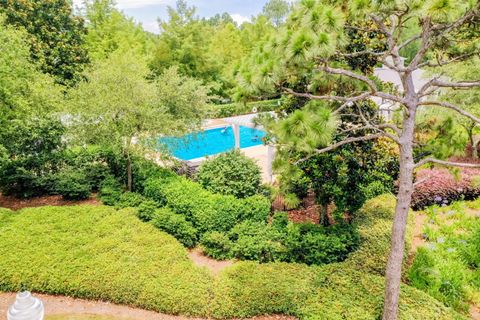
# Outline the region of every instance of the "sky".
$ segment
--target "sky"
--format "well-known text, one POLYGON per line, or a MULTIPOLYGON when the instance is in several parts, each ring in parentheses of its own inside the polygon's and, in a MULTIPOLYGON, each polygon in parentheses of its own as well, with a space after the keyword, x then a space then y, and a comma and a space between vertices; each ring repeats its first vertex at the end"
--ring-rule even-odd
MULTIPOLYGON (((249 21, 251 17, 261 12, 263 7, 267 0, 188 0, 188 5, 197 7, 197 14, 202 17, 210 17, 218 13, 228 12, 232 17, 236 21, 240 24, 246 21, 249 21)), ((142 23, 145 30, 156 33, 159 33, 157 18, 165 19, 168 17, 167 12, 167 6, 175 6, 175 0, 116 0, 117 6, 122 11, 128 16, 132 17, 138 22, 142 23)), ((83 1, 81 0, 74 0, 74 4, 78 5, 83 1)))

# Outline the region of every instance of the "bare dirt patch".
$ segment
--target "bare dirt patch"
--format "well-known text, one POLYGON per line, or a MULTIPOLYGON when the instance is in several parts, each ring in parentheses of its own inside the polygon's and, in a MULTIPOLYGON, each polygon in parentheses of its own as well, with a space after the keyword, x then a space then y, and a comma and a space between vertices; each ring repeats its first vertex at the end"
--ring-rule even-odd
POLYGON ((45 196, 26 199, 21 199, 9 196, 5 196, 0 194, 0 207, 6 208, 14 210, 19 210, 25 208, 47 206, 62 206, 85 205, 100 205, 101 203, 94 195, 88 199, 79 201, 64 200, 61 196, 57 195, 49 196, 45 196))
MULTIPOLYGON (((203 320, 200 318, 190 318, 182 316, 175 316, 163 314, 127 306, 118 305, 106 302, 78 299, 62 296, 55 296, 40 294, 33 294, 42 300, 45 306, 45 311, 47 318, 50 316, 63 316, 54 319, 80 319, 73 317, 77 315, 84 316, 104 316, 108 319, 137 320, 203 320)), ((9 305, 13 303, 15 299, 15 293, 0 293, 0 318, 7 314, 6 313, 9 305)), ((252 318, 252 320, 293 320, 297 318, 286 316, 276 315, 270 316, 261 316, 252 318)))
POLYGON ((230 260, 220 261, 204 256, 200 248, 196 248, 189 251, 189 255, 190 259, 194 262, 194 264, 198 266, 205 267, 215 275, 217 275, 223 270, 228 267, 233 265, 234 261, 230 260))

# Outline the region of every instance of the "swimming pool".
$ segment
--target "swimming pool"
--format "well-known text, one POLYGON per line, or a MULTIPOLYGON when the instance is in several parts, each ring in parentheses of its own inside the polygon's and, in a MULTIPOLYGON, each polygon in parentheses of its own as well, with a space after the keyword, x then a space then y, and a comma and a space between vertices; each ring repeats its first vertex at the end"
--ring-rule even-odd
MULTIPOLYGON (((226 128, 219 128, 206 130, 202 132, 191 133, 182 137, 164 137, 160 138, 160 142, 167 147, 170 153, 179 159, 188 160, 214 155, 234 149, 235 143, 233 130, 230 126, 226 128)), ((263 144, 262 139, 266 135, 264 131, 256 129, 240 126, 240 148, 246 148, 263 144)))

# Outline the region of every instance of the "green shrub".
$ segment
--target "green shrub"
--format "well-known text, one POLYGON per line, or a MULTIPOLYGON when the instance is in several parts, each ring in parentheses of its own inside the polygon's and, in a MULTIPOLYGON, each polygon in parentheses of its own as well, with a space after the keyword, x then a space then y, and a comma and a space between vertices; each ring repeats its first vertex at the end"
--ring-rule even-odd
POLYGON ((214 232, 209 232, 204 234, 201 239, 201 244, 203 253, 215 259, 222 260, 231 258, 231 251, 232 243, 226 234, 216 231, 212 231, 214 232))
POLYGON ((146 199, 148 200, 145 200, 141 203, 140 204, 137 209, 137 215, 140 220, 147 222, 153 219, 155 215, 155 210, 159 208, 160 207, 158 203, 156 201, 146 199))
POLYGON ((479 253, 480 249, 480 225, 475 216, 469 215, 466 211, 466 206, 464 202, 457 202, 447 207, 434 206, 428 209, 426 213, 429 219, 425 222, 424 231, 427 236, 427 242, 424 247, 418 249, 408 274, 408 278, 411 285, 428 293, 445 304, 463 312, 468 312, 469 304, 478 300, 480 289, 479 253))
POLYGON ((101 200, 105 205, 114 206, 119 200, 123 192, 121 185, 113 176, 108 176, 101 184, 100 189, 99 196, 101 200))
POLYGON ((187 220, 191 222, 198 231, 202 234, 209 231, 217 231, 224 232, 229 230, 236 225, 238 221, 248 218, 266 221, 270 211, 270 202, 261 196, 256 196, 245 199, 237 199, 232 196, 226 196, 218 194, 214 194, 202 188, 199 184, 182 177, 174 176, 176 177, 160 178, 151 179, 146 183, 144 195, 156 201, 160 204, 169 206, 175 213, 184 215, 187 220))
POLYGON ((466 239, 465 245, 460 248, 462 257, 467 264, 472 268, 480 269, 480 224, 477 224, 474 228, 471 233, 466 239))
POLYGON ((246 198, 242 201, 242 207, 239 211, 238 216, 238 221, 250 220, 262 222, 266 222, 270 214, 271 208, 271 204, 270 200, 263 196, 259 195, 254 195, 254 196, 246 198))
POLYGON ((359 241, 359 237, 355 227, 351 225, 344 225, 340 224, 327 227, 310 223, 300 223, 298 224, 290 223, 287 228, 284 243, 288 250, 288 261, 319 265, 342 261, 346 259, 349 253, 357 249, 359 241))
POLYGON ((261 262, 280 261, 284 260, 287 253, 287 248, 281 243, 282 235, 275 229, 265 223, 247 220, 235 226, 229 233, 229 237, 233 243, 231 254, 235 257, 242 260, 255 260, 261 262))
POLYGON ((450 260, 438 259, 433 251, 426 248, 419 248, 414 261, 408 275, 411 285, 426 292, 447 305, 463 311, 468 310, 468 305, 464 302, 466 299, 466 287, 465 285, 468 281, 464 266, 461 260, 450 260))
POLYGON ((56 191, 52 186, 52 178, 57 172, 58 167, 64 147, 62 140, 65 128, 59 120, 51 117, 43 117, 37 118, 25 117, 22 119, 12 119, 2 122, 2 126, 0 132, 0 146, 2 155, 0 158, 0 191, 4 194, 24 198, 49 194, 56 191))
POLYGON ((140 194, 133 192, 124 192, 119 198, 116 204, 115 203, 115 207, 119 208, 138 207, 144 202, 148 200, 140 194))
POLYGON ((289 218, 288 213, 284 212, 277 212, 273 215, 271 223, 273 225, 272 226, 280 232, 286 232, 287 227, 289 223, 289 218))
POLYGON ((197 180, 205 189, 215 193, 219 193, 225 195, 232 195, 238 198, 245 198, 258 193, 261 181, 261 175, 260 168, 254 160, 245 156, 238 150, 227 152, 203 162, 197 174, 197 180))
POLYGON ((189 248, 194 247, 196 243, 197 239, 197 233, 196 229, 192 225, 192 224, 185 220, 184 216, 176 214, 167 208, 160 208, 155 211, 154 216, 152 220, 152 224, 156 227, 172 235, 173 236, 184 245, 189 248))
POLYGON ((81 200, 86 199, 90 196, 91 192, 91 186, 84 172, 80 171, 66 170, 57 175, 56 180, 56 192, 61 195, 64 199, 71 200, 81 200))

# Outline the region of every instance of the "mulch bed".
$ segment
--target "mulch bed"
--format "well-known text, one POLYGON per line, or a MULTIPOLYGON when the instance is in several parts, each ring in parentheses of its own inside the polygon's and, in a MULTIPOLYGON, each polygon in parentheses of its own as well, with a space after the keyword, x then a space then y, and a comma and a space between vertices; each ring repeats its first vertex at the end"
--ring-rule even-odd
POLYGON ((62 206, 85 205, 100 205, 101 203, 94 195, 88 199, 79 201, 64 200, 61 196, 57 195, 37 197, 33 198, 25 199, 21 199, 9 196, 5 196, 0 193, 0 207, 7 208, 13 210, 19 210, 25 208, 47 206, 62 206))

